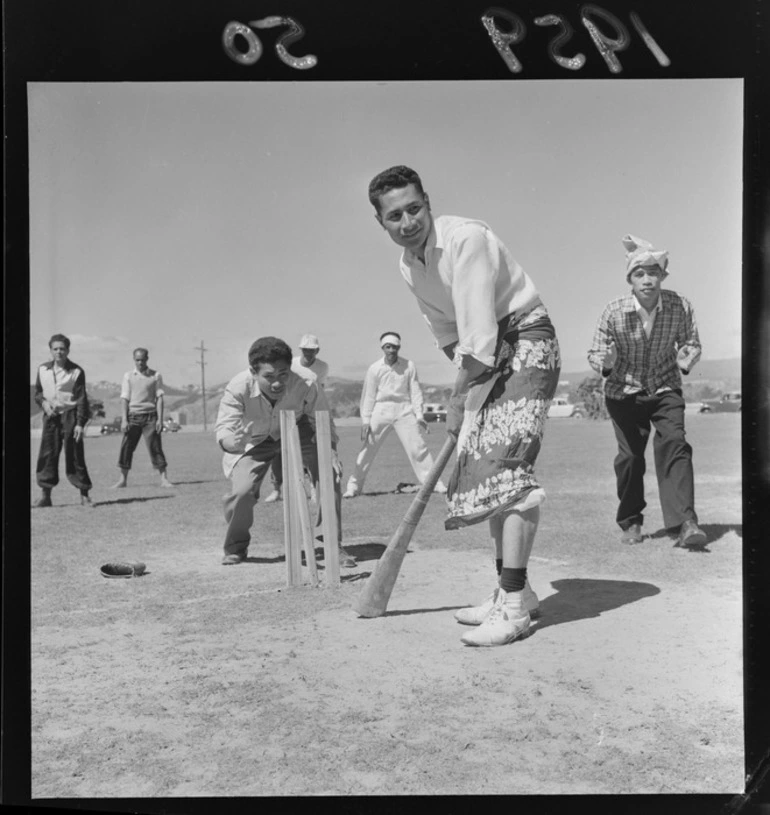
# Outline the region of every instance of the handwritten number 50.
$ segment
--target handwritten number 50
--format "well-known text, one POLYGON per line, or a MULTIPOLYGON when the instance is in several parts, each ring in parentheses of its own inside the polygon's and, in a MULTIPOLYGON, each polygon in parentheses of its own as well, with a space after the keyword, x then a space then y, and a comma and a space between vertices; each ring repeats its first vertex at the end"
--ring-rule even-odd
POLYGON ((222 36, 222 41, 225 52, 232 60, 241 65, 254 65, 260 58, 264 50, 260 39, 252 29, 263 29, 285 26, 290 29, 279 37, 275 46, 276 54, 282 62, 298 70, 306 70, 314 67, 317 63, 317 57, 311 54, 301 57, 297 57, 289 53, 288 46, 304 37, 304 29, 297 21, 290 17, 271 16, 258 20, 250 21, 248 25, 233 20, 225 26, 222 36), (248 46, 248 50, 243 52, 235 48, 234 42, 237 35, 242 36, 248 46))

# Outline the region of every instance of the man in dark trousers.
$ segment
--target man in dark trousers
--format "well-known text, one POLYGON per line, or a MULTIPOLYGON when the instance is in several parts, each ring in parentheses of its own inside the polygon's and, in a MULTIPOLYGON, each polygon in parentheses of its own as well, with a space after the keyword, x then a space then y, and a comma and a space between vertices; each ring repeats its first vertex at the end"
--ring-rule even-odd
POLYGON ((670 534, 677 536, 677 546, 700 547, 706 543, 706 535, 699 527, 694 505, 694 482, 691 445, 686 441, 684 423, 685 403, 682 393, 682 374, 688 374, 702 353, 693 309, 689 301, 679 293, 661 287, 667 275, 668 252, 655 250, 649 242, 628 234, 622 241, 626 250, 626 280, 631 286, 631 293, 609 302, 598 321, 588 359, 592 367, 604 377, 604 396, 618 444, 615 466, 619 504, 616 519, 622 531, 622 543, 637 543, 643 541, 645 451, 652 425, 656 430, 653 442, 655 464, 664 523, 670 534))
POLYGON ((70 339, 62 334, 54 334, 48 342, 52 359, 38 368, 35 386, 35 401, 44 412, 41 442, 37 464, 37 483, 41 490, 41 496, 32 505, 37 508, 52 506, 51 491, 59 482, 59 459, 63 447, 65 454, 65 472, 70 483, 80 491, 81 505, 91 507, 92 503, 89 494, 92 484, 86 466, 84 452, 84 432, 89 416, 85 374, 82 368, 69 360, 70 339))

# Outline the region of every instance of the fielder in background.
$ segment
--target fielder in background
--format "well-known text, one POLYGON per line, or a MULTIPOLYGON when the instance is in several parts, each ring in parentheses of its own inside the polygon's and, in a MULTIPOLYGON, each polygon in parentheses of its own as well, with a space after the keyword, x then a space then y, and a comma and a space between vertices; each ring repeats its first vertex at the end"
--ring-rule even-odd
MULTIPOLYGON (((384 356, 368 368, 363 387, 360 403, 362 447, 357 458, 354 471, 349 480, 343 498, 353 498, 360 494, 370 468, 382 444, 391 430, 395 430, 418 480, 422 485, 433 466, 433 460, 421 432, 427 432, 427 424, 423 418, 423 397, 415 366, 411 361, 399 356, 401 337, 395 332, 386 332, 379 337, 384 356)), ((433 492, 446 493, 446 487, 440 480, 433 492)))
MULTIPOLYGON (((254 342, 248 352, 249 367, 234 377, 227 385, 220 404, 215 430, 217 442, 224 452, 223 467, 225 474, 231 481, 231 493, 222 499, 227 529, 225 536, 223 565, 239 564, 246 559, 251 539, 250 530, 253 523, 253 508, 259 497, 261 484, 271 464, 280 452, 280 410, 293 410, 297 419, 303 463, 312 475, 314 487, 318 490, 318 458, 315 437, 315 410, 329 410, 325 394, 314 381, 308 381, 291 370, 292 351, 284 341, 274 337, 263 337, 254 342)), ((338 520, 340 564, 348 568, 356 567, 356 561, 342 548, 340 469, 335 465, 334 477, 335 503, 338 520)), ((335 460, 338 435, 331 421, 332 445, 335 460)), ((318 524, 321 519, 319 503, 318 524)))
POLYGON ((121 404, 122 408, 121 427, 123 435, 118 464, 121 472, 121 477, 112 488, 125 488, 132 463, 133 454, 141 437, 144 436, 153 467, 160 473, 160 486, 168 488, 174 487, 167 477, 167 462, 162 449, 161 435, 163 426, 164 400, 162 377, 158 372, 148 367, 149 352, 144 348, 136 348, 133 353, 135 369, 124 374, 121 389, 121 404))
POLYGON ((621 542, 635 543, 643 541, 645 451, 652 424, 655 428, 653 448, 663 519, 669 533, 677 537, 677 546, 702 547, 707 537, 698 526, 694 503, 694 482, 691 446, 686 442, 684 422, 685 403, 682 393, 682 374, 688 374, 700 357, 701 349, 693 308, 688 300, 676 292, 662 288, 662 282, 667 277, 668 252, 655 250, 649 242, 631 235, 622 238, 626 253, 626 280, 631 286, 631 293, 609 302, 597 323, 588 359, 592 367, 603 376, 605 401, 614 429, 619 449, 614 464, 619 502, 616 520, 622 531, 621 542))
POLYGON ((489 226, 478 220, 452 216, 434 216, 417 172, 399 165, 382 172, 371 181, 368 194, 378 222, 396 244, 403 248, 399 268, 439 346, 458 369, 447 417, 447 431, 457 437, 456 464, 448 484, 447 530, 488 521, 499 579, 491 595, 478 606, 457 611, 456 618, 461 623, 478 626, 460 638, 466 645, 498 646, 526 636, 540 603, 528 583, 527 567, 545 494, 534 474, 549 405, 558 383, 560 364, 559 346, 548 314, 533 283, 489 226))
POLYGON ((92 485, 86 465, 84 451, 84 430, 89 418, 89 407, 86 390, 86 378, 82 368, 69 360, 70 339, 62 334, 54 334, 48 342, 52 360, 38 367, 35 386, 35 401, 44 411, 41 442, 37 464, 37 483, 42 493, 32 506, 40 508, 52 506, 51 491, 59 482, 59 459, 63 446, 65 454, 65 472, 70 483, 80 491, 81 505, 91 507, 92 503, 89 494, 92 485))
MULTIPOLYGON (((306 334, 300 340, 299 347, 301 355, 293 357, 291 369, 308 381, 317 383, 321 390, 325 388, 329 367, 326 362, 318 358, 320 348, 318 337, 312 334, 306 334)), ((270 474, 273 490, 264 500, 266 504, 282 500, 282 459, 280 452, 273 461, 270 474)))

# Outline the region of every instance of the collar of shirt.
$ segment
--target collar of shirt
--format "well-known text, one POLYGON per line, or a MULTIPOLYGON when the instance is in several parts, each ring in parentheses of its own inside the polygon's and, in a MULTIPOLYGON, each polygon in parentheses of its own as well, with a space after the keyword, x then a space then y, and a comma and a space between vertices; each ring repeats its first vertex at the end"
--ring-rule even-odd
POLYGON ((412 250, 404 249, 402 256, 402 261, 411 267, 415 265, 424 266, 427 270, 428 262, 428 254, 435 250, 444 248, 443 234, 436 227, 435 217, 431 216, 431 228, 425 246, 425 257, 426 261, 424 264, 412 250))
POLYGON ((662 296, 659 296, 656 304, 651 311, 648 312, 641 304, 636 296, 637 295, 632 295, 632 308, 644 319, 645 314, 652 317, 663 310, 663 300, 662 296))

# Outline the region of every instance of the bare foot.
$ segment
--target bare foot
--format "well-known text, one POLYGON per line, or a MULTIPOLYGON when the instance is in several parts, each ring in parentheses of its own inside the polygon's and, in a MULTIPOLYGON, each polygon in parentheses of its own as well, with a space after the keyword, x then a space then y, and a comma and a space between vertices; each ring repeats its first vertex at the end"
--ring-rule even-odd
POLYGON ((164 488, 173 488, 174 484, 167 479, 163 479, 160 483, 160 486, 164 488))
POLYGON ((127 486, 127 481, 122 479, 110 487, 113 489, 126 488, 127 486))

